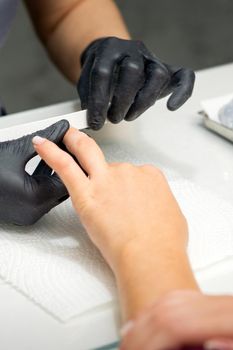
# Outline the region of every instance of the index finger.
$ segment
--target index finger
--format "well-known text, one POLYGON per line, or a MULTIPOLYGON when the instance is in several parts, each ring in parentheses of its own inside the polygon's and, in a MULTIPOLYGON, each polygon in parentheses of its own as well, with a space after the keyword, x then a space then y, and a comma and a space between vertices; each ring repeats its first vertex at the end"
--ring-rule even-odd
POLYGON ((63 141, 69 152, 71 152, 77 159, 81 166, 87 173, 90 177, 100 174, 102 175, 104 170, 106 169, 107 164, 103 153, 95 141, 90 137, 84 133, 74 128, 70 128, 64 137, 63 141))
POLYGON ((116 59, 111 55, 107 53, 103 53, 101 59, 95 60, 91 71, 90 80, 90 86, 88 102, 88 119, 89 125, 93 130, 97 130, 101 128, 107 118, 107 114, 109 106, 111 95, 111 91, 112 89, 111 84, 113 84, 114 70, 115 66, 117 63, 116 59))
POLYGON ((182 69, 175 73, 174 75, 172 79, 172 80, 176 81, 174 90, 167 103, 167 105, 168 109, 172 111, 176 110, 182 106, 190 97, 192 94, 193 89, 195 80, 195 75, 193 71, 189 69, 182 69))
POLYGON ((71 156, 66 152, 60 149, 57 145, 50 141, 39 136, 35 136, 32 141, 35 149, 40 156, 59 176, 65 185, 71 197, 75 195, 81 196, 86 193, 86 190, 89 183, 88 179, 82 170, 71 156))

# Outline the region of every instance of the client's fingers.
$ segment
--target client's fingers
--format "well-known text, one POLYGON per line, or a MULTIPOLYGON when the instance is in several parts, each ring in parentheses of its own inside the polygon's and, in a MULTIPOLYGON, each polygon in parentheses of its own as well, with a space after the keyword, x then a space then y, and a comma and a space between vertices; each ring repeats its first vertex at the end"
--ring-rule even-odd
POLYGON ((94 140, 84 133, 74 128, 70 128, 66 134, 63 141, 69 151, 70 152, 75 155, 81 166, 88 174, 90 176, 100 173, 107 168, 107 164, 103 153, 94 140))
POLYGON ((56 145, 48 140, 40 137, 39 136, 35 136, 32 141, 35 149, 42 159, 57 173, 64 183, 67 189, 71 196, 74 195, 74 192, 79 195, 85 194, 85 190, 88 185, 88 179, 84 173, 78 165, 74 160, 69 154, 62 150, 56 145))

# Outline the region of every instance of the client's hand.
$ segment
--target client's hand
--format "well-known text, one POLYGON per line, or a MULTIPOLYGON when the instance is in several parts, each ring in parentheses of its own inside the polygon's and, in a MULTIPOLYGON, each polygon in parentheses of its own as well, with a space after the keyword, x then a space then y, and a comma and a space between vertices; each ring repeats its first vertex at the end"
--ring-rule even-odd
POLYGON ((151 306, 137 319, 125 328, 127 332, 122 343, 121 350, 125 349, 130 350, 152 350, 181 349, 185 345, 195 346, 205 344, 205 349, 233 349, 233 298, 229 296, 207 296, 198 292, 190 291, 176 291, 167 295, 151 306))
POLYGON ((37 138, 33 140, 36 150, 49 166, 55 170, 64 182, 70 194, 75 208, 90 237, 114 271, 118 286, 124 317, 128 319, 134 317, 158 297, 174 289, 198 288, 191 271, 186 253, 187 235, 187 227, 186 222, 164 176, 158 169, 149 165, 139 166, 123 163, 107 164, 103 154, 95 142, 85 134, 74 129, 70 129, 64 138, 64 142, 67 148, 78 160, 80 167, 75 161, 72 156, 58 148, 55 144, 45 139, 37 138))
POLYGON ((54 144, 46 140, 40 140, 34 139, 34 144, 38 153, 59 175, 64 182, 71 196, 73 204, 93 242, 99 249, 110 265, 114 269, 116 263, 127 247, 131 246, 135 249, 149 249, 155 253, 170 246, 185 249, 187 238, 187 225, 178 205, 169 188, 166 180, 162 173, 151 165, 139 166, 124 163, 114 164, 107 164, 102 152, 92 138, 77 130, 70 128, 63 141, 70 152, 75 155, 88 177, 84 173, 80 167, 69 154, 61 150, 54 144))

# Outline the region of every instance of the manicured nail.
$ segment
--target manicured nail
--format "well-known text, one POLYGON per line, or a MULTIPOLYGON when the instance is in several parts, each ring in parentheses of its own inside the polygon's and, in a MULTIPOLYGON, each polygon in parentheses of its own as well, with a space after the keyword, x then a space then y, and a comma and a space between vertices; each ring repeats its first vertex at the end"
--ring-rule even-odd
POLYGON ((38 136, 34 136, 36 137, 33 137, 32 142, 34 145, 39 145, 45 142, 46 139, 42 137, 38 136))
POLYGON ((125 337, 128 333, 133 327, 134 326, 134 322, 133 321, 129 321, 121 328, 120 333, 122 337, 125 337))

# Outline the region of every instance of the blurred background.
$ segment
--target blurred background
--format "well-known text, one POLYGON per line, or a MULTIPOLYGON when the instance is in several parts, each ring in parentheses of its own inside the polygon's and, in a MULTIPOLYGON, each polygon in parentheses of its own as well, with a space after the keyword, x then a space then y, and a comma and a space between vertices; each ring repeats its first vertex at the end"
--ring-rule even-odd
MULTIPOLYGON (((152 50, 165 62, 187 66, 197 70, 227 63, 233 61, 233 0, 128 0, 116 0, 121 10, 133 37, 144 41, 148 47, 152 50)), ((0 95, 10 113, 72 99, 77 97, 75 88, 65 80, 51 63, 35 34, 23 5, 21 3, 12 29, 5 46, 0 51, 0 95)))

